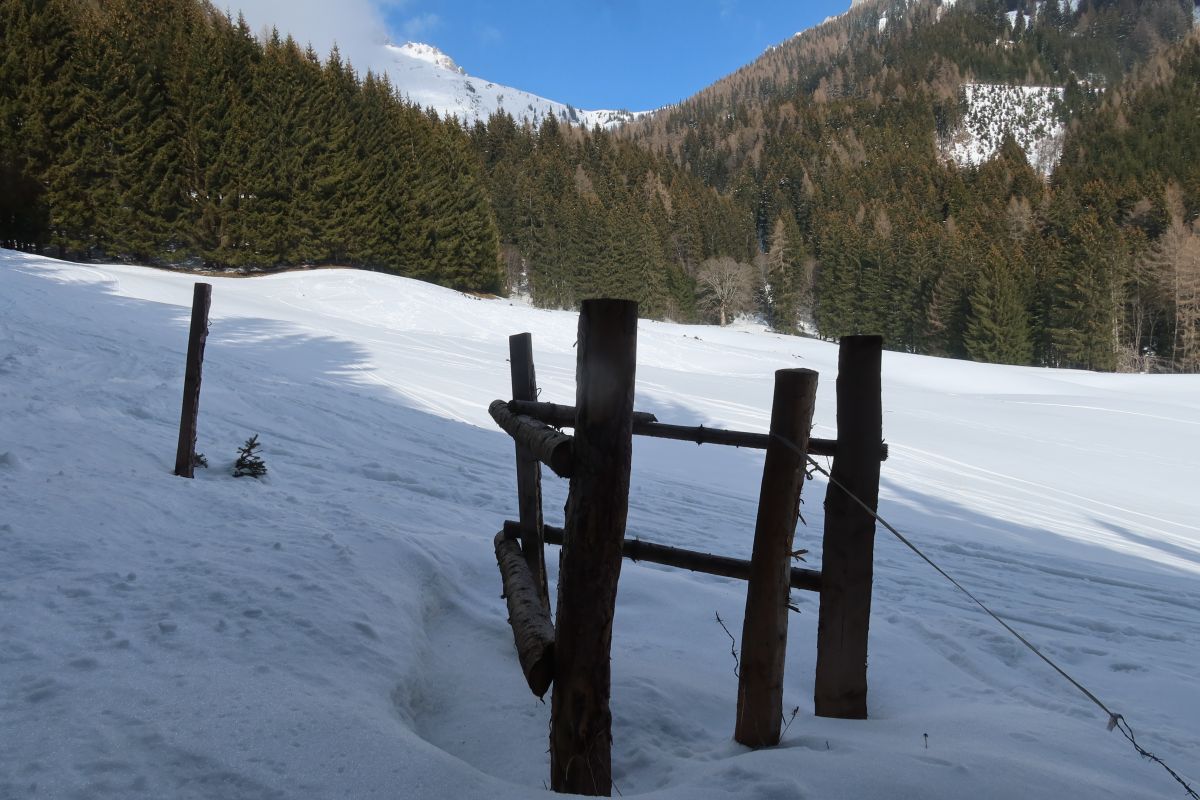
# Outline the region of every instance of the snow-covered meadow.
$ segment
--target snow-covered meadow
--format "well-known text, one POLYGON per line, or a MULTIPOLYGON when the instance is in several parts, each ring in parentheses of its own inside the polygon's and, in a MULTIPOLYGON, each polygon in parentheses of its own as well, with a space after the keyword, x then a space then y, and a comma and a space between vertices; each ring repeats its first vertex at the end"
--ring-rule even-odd
MULTIPOLYGON (((503 519, 516 516, 512 442, 489 421, 487 402, 508 395, 507 335, 531 330, 543 400, 573 402, 575 317, 366 272, 327 270, 245 279, 213 278, 212 322, 206 355, 198 446, 212 466, 190 481, 172 476, 193 277, 128 266, 80 266, 0 250, 0 798, 522 798, 546 796, 548 707, 528 693, 515 658, 491 542, 503 519), (270 473, 261 481, 229 476, 237 446, 257 432, 270 473)), ((1111 375, 982 365, 884 353, 884 425, 892 456, 884 465, 880 512, 1133 724, 1141 743, 1193 779, 1200 778, 1200 503, 1200 376, 1111 375)), ((1161 769, 1140 759, 1092 705, 882 529, 877 542, 868 721, 822 720, 811 715, 817 596, 794 592, 784 701, 799 710, 777 749, 752 752, 731 742, 736 686, 729 641, 715 614, 740 636, 743 583, 629 562, 623 565, 613 643, 614 778, 621 794, 661 798, 1180 798, 1184 793, 1161 769)), ((822 373, 814 435, 832 436, 836 346, 741 326, 723 330, 643 321, 640 327, 637 406, 668 422, 766 430, 774 369, 806 365, 822 373)), ((628 535, 748 558, 762 453, 636 439, 628 535)), ((819 567, 824 483, 808 483, 797 542, 819 567)), ((566 484, 546 475, 546 521, 560 525, 566 484)))

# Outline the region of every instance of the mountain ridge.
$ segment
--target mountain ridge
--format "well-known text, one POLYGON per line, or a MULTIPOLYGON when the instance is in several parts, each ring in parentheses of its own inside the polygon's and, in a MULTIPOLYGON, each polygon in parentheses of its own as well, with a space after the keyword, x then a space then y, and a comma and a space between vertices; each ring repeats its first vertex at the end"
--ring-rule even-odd
POLYGON ((625 110, 583 110, 566 103, 548 99, 524 90, 500 84, 469 74, 448 55, 433 45, 411 41, 401 45, 389 44, 384 46, 388 59, 387 73, 397 89, 415 104, 432 109, 444 116, 453 116, 468 125, 486 120, 495 113, 506 112, 520 122, 539 125, 548 117, 554 117, 557 121, 585 127, 611 128, 649 113, 644 111, 632 112, 625 110))

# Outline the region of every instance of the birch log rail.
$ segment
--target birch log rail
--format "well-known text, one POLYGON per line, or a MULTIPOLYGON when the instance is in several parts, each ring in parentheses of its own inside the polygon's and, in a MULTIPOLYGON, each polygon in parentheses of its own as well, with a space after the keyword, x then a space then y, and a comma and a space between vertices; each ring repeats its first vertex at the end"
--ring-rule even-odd
MULTIPOLYGON (((553 681, 554 673, 554 630, 547 607, 543 604, 538 586, 517 540, 502 531, 494 539, 495 553, 502 577, 504 596, 507 602, 509 616, 520 663, 530 689, 539 698, 543 697, 553 681)), ((520 523, 514 523, 516 532, 520 533, 520 523)))
POLYGON ((498 425, 531 453, 542 463, 551 468, 559 477, 568 478, 572 476, 573 469, 572 438, 538 420, 528 416, 514 414, 510 411, 508 401, 496 400, 489 405, 489 413, 498 425))

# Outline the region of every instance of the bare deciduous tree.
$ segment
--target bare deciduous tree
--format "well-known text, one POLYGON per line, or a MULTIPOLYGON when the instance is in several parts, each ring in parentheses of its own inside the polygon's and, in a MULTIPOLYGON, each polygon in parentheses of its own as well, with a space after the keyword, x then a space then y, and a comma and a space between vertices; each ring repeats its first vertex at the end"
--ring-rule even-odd
POLYGON ((1176 219, 1158 242, 1157 254, 1163 268, 1168 298, 1174 311, 1175 333, 1171 356, 1177 369, 1186 372, 1200 372, 1200 233, 1191 226, 1176 219))
POLYGON ((724 326, 732 315, 746 308, 752 296, 754 277, 751 265, 740 263, 731 257, 724 256, 717 258, 710 258, 701 263, 697 278, 700 303, 703 307, 717 311, 720 325, 724 326))

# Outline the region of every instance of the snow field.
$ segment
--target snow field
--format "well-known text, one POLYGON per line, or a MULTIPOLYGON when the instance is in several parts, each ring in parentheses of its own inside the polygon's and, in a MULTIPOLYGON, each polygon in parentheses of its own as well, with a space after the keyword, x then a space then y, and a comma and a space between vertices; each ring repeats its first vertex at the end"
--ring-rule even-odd
MULTIPOLYGON (((329 270, 247 279, 214 278, 212 321, 206 354, 198 446, 212 464, 192 481, 172 477, 192 276, 125 266, 79 266, 0 250, 0 750, 0 797, 406 797, 507 798, 545 796, 549 707, 528 694, 515 658, 490 539, 516 513, 512 442, 489 421, 487 403, 508 393, 507 335, 531 330, 542 399, 573 403, 575 314, 535 310, 372 273, 329 270), (261 482, 228 476, 237 445, 258 432, 270 473, 261 482)), ((1122 376, 980 365, 887 353, 884 362, 884 426, 893 457, 884 464, 880 512, 1133 724, 1143 745, 1194 777, 1200 736, 1196 664, 1200 651, 1200 528, 1194 518, 1200 422, 1200 377, 1122 376)), ((868 722, 815 719, 811 703, 817 596, 794 592, 784 702, 800 709, 778 749, 751 752, 731 742, 736 685, 728 640, 715 615, 740 639, 744 584, 627 561, 623 566, 613 647, 614 774, 621 793, 659 798, 1178 797, 1179 787, 1105 728, 1101 713, 881 529, 877 538, 868 722)), ((821 371, 815 434, 834 437, 835 346, 745 327, 726 329, 644 322, 639 327, 638 406, 670 422, 766 431, 773 370, 800 365, 821 371)), ((749 557, 762 453, 636 439, 628 535, 739 557, 749 557)), ((806 484, 797 543, 819 567, 823 481, 806 484)), ((546 521, 560 525, 567 484, 546 474, 546 521)))
POLYGON ((1063 97, 1063 88, 1040 86, 1015 86, 1000 84, 966 83, 962 87, 965 112, 961 125, 946 140, 938 143, 942 152, 951 162, 964 167, 979 166, 994 156, 1000 148, 1006 134, 1011 134, 1023 150, 1030 165, 1044 176, 1049 177, 1062 155, 1064 128, 1056 110, 1063 97))

